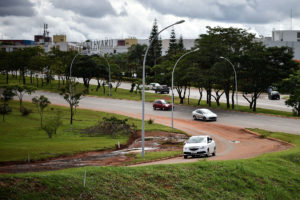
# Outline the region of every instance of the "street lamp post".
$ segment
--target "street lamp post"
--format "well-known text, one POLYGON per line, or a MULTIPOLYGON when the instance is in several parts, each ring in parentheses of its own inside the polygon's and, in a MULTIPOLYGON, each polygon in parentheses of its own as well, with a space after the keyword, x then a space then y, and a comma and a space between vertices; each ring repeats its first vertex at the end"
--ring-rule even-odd
POLYGON ((222 56, 220 58, 225 60, 230 63, 234 71, 235 77, 235 81, 236 95, 237 109, 238 110, 239 110, 238 105, 238 97, 237 82, 237 76, 236 71, 234 66, 230 61, 230 60, 222 56))
POLYGON ((171 122, 172 127, 171 129, 173 132, 173 123, 174 115, 173 117, 174 105, 174 94, 173 90, 174 84, 174 72, 177 65, 182 58, 187 55, 194 52, 199 50, 199 48, 197 48, 191 51, 187 52, 180 57, 176 62, 173 68, 172 75, 172 83, 171 87, 172 93, 172 124, 171 122))
POLYGON ((180 24, 184 22, 185 22, 185 20, 181 20, 177 22, 166 27, 157 33, 150 42, 146 50, 143 61, 143 78, 142 82, 143 86, 142 95, 142 157, 144 157, 144 147, 145 129, 145 116, 144 118, 145 112, 145 67, 146 59, 149 49, 152 44, 154 40, 160 33, 169 28, 175 25, 180 24))

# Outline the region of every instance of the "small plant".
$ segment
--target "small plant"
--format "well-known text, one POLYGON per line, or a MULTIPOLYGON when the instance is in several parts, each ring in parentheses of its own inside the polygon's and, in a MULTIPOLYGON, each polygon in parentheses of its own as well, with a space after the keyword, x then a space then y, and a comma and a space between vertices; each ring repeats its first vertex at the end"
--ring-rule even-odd
POLYGON ((154 122, 155 121, 150 118, 148 121, 149 126, 150 125, 154 123, 154 122))
POLYGON ((57 111, 55 116, 49 119, 47 119, 42 128, 48 135, 49 138, 52 138, 52 135, 55 134, 56 134, 57 130, 62 124, 61 116, 61 112, 59 111, 57 111))
POLYGON ((20 111, 22 115, 22 116, 26 116, 30 114, 31 112, 32 114, 32 110, 27 108, 23 106, 22 106, 20 110, 20 111))

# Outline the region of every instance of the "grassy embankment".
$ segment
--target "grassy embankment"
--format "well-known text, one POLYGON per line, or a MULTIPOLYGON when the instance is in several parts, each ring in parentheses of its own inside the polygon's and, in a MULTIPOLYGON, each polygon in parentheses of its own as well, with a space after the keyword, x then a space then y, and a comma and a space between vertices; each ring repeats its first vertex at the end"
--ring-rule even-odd
POLYGON ((281 139, 295 144, 294 148, 285 151, 265 154, 255 158, 242 160, 222 161, 207 161, 204 159, 196 163, 187 164, 165 165, 138 167, 87 167, 48 172, 7 175, 0 175, 0 198, 3 199, 227 199, 292 199, 290 200, 300 199, 300 136, 281 133, 273 133, 256 129, 254 130, 267 136, 281 139), (86 170, 86 187, 83 186, 83 178, 86 170))
MULTIPOLYGON (((108 95, 108 87, 105 88, 105 95, 102 87, 96 92, 96 85, 90 85, 89 95, 102 97, 109 98, 119 99, 136 100, 141 100, 141 94, 135 91, 130 94, 129 90, 119 88, 116 93, 113 87, 112 89, 110 98, 108 95)), ((257 110, 255 113, 261 113, 268 114, 283 116, 290 117, 295 117, 292 112, 281 111, 261 108, 257 108, 257 110)), ((152 102, 156 99, 163 99, 171 101, 171 96, 160 94, 150 93, 146 93, 146 101, 152 102)), ((42 90, 54 92, 58 92, 58 81, 53 80, 49 85, 40 86, 42 85, 39 82, 39 90, 42 90)), ((187 105, 201 107, 208 107, 205 101, 201 100, 200 106, 197 105, 198 101, 197 99, 190 99, 189 104, 187 102, 187 97, 184 102, 184 105, 187 105)), ((220 107, 213 101, 211 108, 222 109, 227 110, 225 103, 220 103, 220 107)), ((253 111, 248 108, 250 107, 246 106, 239 105, 239 112, 247 112, 254 113, 253 111)), ((5 84, 5 76, 0 75, 0 84, 5 84)), ((11 78, 9 80, 10 85, 11 84, 20 82, 18 80, 11 78)), ((179 104, 179 98, 175 96, 174 100, 175 104, 179 104)), ((30 84, 30 80, 31 79, 27 78, 27 84, 30 84)), ((80 84, 80 87, 83 88, 83 84, 80 84)), ((35 81, 32 85, 36 85, 35 81)))
MULTIPOLYGON (((69 120, 69 109, 66 107, 55 106, 50 104, 44 111, 44 122, 50 117, 55 115, 56 111, 60 110, 62 113, 62 117, 63 125, 58 130, 57 134, 53 135, 52 139, 49 139, 47 134, 40 127, 40 119, 34 104, 25 102, 24 106, 30 109, 34 112, 27 116, 22 116, 19 110, 19 106, 18 101, 12 101, 10 104, 13 109, 13 112, 5 117, 5 122, 2 122, 2 117, 1 115, 0 128, 0 162, 11 161, 26 161, 29 155, 31 160, 38 160, 61 155, 68 155, 80 152, 114 148, 118 141, 122 144, 126 143, 128 139, 128 136, 120 136, 116 138, 112 138, 111 136, 91 137, 83 137, 79 130, 95 125, 102 117, 108 117, 115 116, 120 119, 128 118, 128 123, 130 124, 134 123, 140 131, 141 127, 141 122, 140 120, 118 115, 82 109, 77 109, 73 125, 70 125, 69 120)), ((157 130, 170 131, 170 128, 162 125, 145 123, 145 130, 150 131, 157 130)))

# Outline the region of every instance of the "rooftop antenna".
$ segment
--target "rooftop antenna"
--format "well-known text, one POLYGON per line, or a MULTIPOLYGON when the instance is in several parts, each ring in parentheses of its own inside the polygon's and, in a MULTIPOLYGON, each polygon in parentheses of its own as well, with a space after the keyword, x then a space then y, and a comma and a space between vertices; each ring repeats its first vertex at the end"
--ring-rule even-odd
POLYGON ((291 10, 291 30, 293 30, 292 22, 293 14, 292 16, 293 12, 292 14, 292 7, 291 10))

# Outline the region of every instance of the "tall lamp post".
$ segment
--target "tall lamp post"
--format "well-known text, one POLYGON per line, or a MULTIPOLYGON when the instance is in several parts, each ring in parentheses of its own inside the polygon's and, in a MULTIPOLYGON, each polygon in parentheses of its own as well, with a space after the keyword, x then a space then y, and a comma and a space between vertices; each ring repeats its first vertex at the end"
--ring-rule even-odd
POLYGON ((154 40, 160 33, 169 28, 175 25, 180 24, 185 22, 185 20, 181 20, 168 26, 163 29, 156 34, 150 42, 146 50, 143 61, 143 78, 142 82, 143 86, 142 95, 142 157, 144 157, 144 147, 145 129, 145 116, 144 118, 145 112, 145 67, 146 59, 149 49, 151 46, 154 40))
POLYGON ((111 85, 110 87, 111 79, 111 74, 110 65, 107 59, 104 54, 105 53, 101 51, 99 51, 103 53, 103 56, 109 68, 109 81, 108 85, 109 89, 109 96, 111 96, 111 85))
POLYGON ((235 81, 236 95, 237 109, 238 110, 239 110, 238 105, 238 97, 237 82, 237 76, 236 71, 234 66, 230 61, 230 60, 222 56, 220 58, 225 60, 230 63, 234 71, 235 77, 235 81))
POLYGON ((197 48, 191 51, 187 52, 180 57, 176 62, 173 68, 172 75, 172 83, 171 87, 172 93, 172 124, 171 122, 172 127, 171 129, 173 132, 173 123, 174 117, 173 113, 174 109, 174 94, 173 90, 174 84, 174 72, 177 65, 182 58, 187 55, 194 52, 199 50, 199 48, 197 48))

